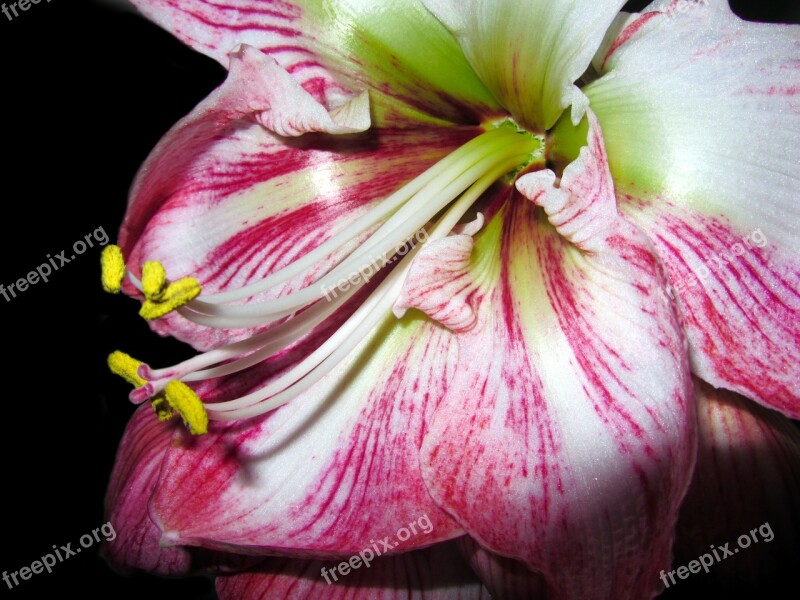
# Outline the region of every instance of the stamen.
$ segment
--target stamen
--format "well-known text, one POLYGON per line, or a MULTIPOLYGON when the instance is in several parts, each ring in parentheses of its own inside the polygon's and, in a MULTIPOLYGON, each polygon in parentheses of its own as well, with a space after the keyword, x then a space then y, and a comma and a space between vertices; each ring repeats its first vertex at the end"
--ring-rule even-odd
POLYGON ((143 363, 120 351, 115 351, 107 358, 107 363, 111 372, 121 377, 135 387, 141 387, 148 382, 138 374, 139 368, 143 363))
POLYGON ((248 406, 258 402, 285 389, 304 377, 318 366, 333 353, 336 348, 343 345, 362 321, 366 319, 370 314, 380 314, 377 310, 379 302, 393 282, 397 277, 394 271, 381 284, 376 290, 337 331, 316 350, 288 372, 269 384, 254 392, 235 400, 207 405, 207 409, 211 412, 216 413, 248 406))
MULTIPOLYGON (((148 298, 142 305, 139 314, 147 320, 155 320, 187 304, 200 295, 202 290, 198 280, 192 277, 187 277, 171 283, 160 293, 158 298, 148 298)), ((146 288, 145 282, 143 281, 143 288, 146 288)))
POLYGON ((161 300, 163 297, 168 285, 166 271, 162 264, 157 261, 149 261, 144 263, 142 270, 142 290, 148 300, 157 301, 161 300))
POLYGON ((101 254, 101 273, 103 289, 107 292, 116 294, 120 292, 126 269, 124 259, 121 248, 115 245, 107 245, 103 250, 101 254))
POLYGON ((203 297, 204 302, 212 304, 226 303, 246 299, 268 290, 302 273, 358 235, 362 233, 394 211, 435 179, 439 179, 448 169, 469 159, 470 155, 475 152, 481 152, 481 147, 488 141, 502 136, 503 128, 498 127, 468 142, 378 204, 373 210, 358 219, 335 236, 290 265, 256 282, 252 282, 244 287, 203 297))
POLYGON ((464 164, 455 165, 436 180, 429 184, 399 210, 370 237, 359 249, 312 285, 277 299, 240 306, 211 305, 200 301, 193 302, 187 311, 181 311, 182 315, 200 324, 211 326, 232 327, 245 327, 277 320, 322 297, 325 290, 335 286, 336 282, 366 268, 379 257, 390 253, 409 239, 426 223, 484 173, 495 165, 523 151, 526 155, 531 154, 531 139, 512 132, 509 137, 494 139, 481 148, 483 155, 473 165, 471 156, 466 170, 464 164), (208 319, 199 313, 223 318, 219 320, 208 319))
POLYGON ((138 388, 130 394, 134 402, 151 398, 158 419, 165 420, 178 413, 194 435, 207 432, 209 419, 224 421, 244 419, 266 413, 292 400, 333 371, 381 322, 393 318, 392 309, 420 246, 448 235, 482 194, 501 177, 527 165, 541 148, 541 140, 500 126, 461 147, 313 251, 275 273, 239 289, 198 298, 201 292, 198 280, 189 277, 170 283, 161 262, 144 263, 141 282, 129 271, 129 281, 146 295, 140 314, 151 321, 175 310, 187 319, 214 328, 260 327, 290 317, 265 332, 205 353, 166 369, 153 369, 118 351, 109 357, 109 367, 138 388), (216 378, 250 368, 296 343, 333 315, 365 285, 376 269, 368 269, 378 261, 382 265, 447 206, 451 205, 423 241, 413 247, 357 309, 332 335, 300 362, 259 389, 236 399, 206 405, 185 382, 216 378), (313 268, 318 261, 329 257, 376 224, 381 223, 367 239, 315 283, 275 299, 243 305, 227 305, 267 291, 313 268), (358 283, 329 302, 321 300, 327 290, 335 289, 337 282, 355 273, 361 273, 358 283))
POLYGON ((286 348, 303 337, 328 318, 356 293, 359 286, 355 287, 329 303, 318 303, 294 318, 268 331, 252 337, 200 355, 169 368, 154 370, 143 364, 139 369, 139 375, 148 380, 147 384, 132 392, 132 400, 140 402, 165 388, 168 382, 174 379, 179 379, 185 382, 199 381, 223 376, 238 372, 256 364, 286 348), (208 369, 200 370, 236 357, 242 357, 237 360, 208 369))
MULTIPOLYGON (((248 418, 266 413, 287 403, 331 372, 382 320, 391 317, 391 308, 399 293, 417 250, 410 253, 348 321, 316 351, 289 372, 261 389, 234 400, 206 405, 207 410, 213 420, 227 421, 248 418)), ((528 152, 507 159, 476 181, 437 224, 426 243, 446 237, 476 200, 499 178, 529 157, 528 152)))
MULTIPOLYGON (((166 385, 164 392, 166 400, 171 408, 180 415, 192 434, 197 435, 201 435, 207 433, 208 429, 208 416, 202 402, 197 394, 193 390, 183 383, 178 381, 173 381, 166 385)), ((160 409, 156 407, 157 412, 160 409)))
POLYGON ((165 395, 162 394, 155 397, 151 403, 159 421, 164 422, 173 418, 176 414, 175 412, 166 399, 165 395))

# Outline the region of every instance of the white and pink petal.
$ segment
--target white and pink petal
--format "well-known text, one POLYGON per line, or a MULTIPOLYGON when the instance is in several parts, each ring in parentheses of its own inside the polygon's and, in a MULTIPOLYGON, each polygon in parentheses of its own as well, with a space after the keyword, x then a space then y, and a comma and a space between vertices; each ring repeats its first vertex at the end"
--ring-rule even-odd
POLYGON ((725 216, 714 217, 676 205, 666 199, 649 203, 623 197, 622 202, 630 202, 628 214, 648 232, 669 273, 670 285, 665 296, 679 301, 690 345, 693 372, 713 385, 733 390, 794 418, 800 418, 800 366, 797 359, 800 348, 800 257, 773 242, 755 222, 751 231, 739 229, 725 216))
MULTIPOLYGON (((458 349, 450 331, 411 314, 399 323, 389 313, 385 322, 374 330, 332 373, 288 404, 262 417, 212 426, 208 434, 169 448, 149 510, 163 531, 163 542, 253 554, 342 557, 359 551, 373 540, 388 540, 390 553, 402 552, 459 536, 464 532, 431 498, 420 476, 419 449, 432 414, 454 373, 458 349), (397 533, 422 519, 428 525, 409 537, 397 533)), ((243 392, 243 378, 232 376, 216 396, 208 389, 220 384, 208 383, 199 392, 208 403, 219 397, 231 399, 233 387, 243 392)), ((260 387, 269 377, 258 369, 247 378, 251 388, 260 387)))
MULTIPOLYGON (((476 134, 475 128, 378 130, 342 137, 315 135, 289 140, 276 135, 313 131, 334 132, 352 124, 353 112, 328 113, 290 79, 280 89, 265 72, 280 69, 272 59, 247 46, 241 48, 226 82, 163 137, 141 169, 134 184, 119 239, 130 268, 137 276, 144 261, 162 261, 171 280, 187 276, 197 277, 206 294, 235 289, 274 273, 328 240, 376 204, 476 134)), ((153 324, 158 332, 173 335, 204 350, 252 334, 252 327, 233 332, 202 327, 173 313, 153 324)), ((313 282, 360 242, 353 239, 334 254, 285 284, 252 298, 251 302, 276 297, 313 282)))
POLYGON ((113 526, 115 535, 104 542, 101 553, 111 567, 125 574, 138 570, 164 576, 183 576, 193 573, 226 573, 240 571, 254 565, 256 561, 250 557, 195 548, 161 545, 162 532, 149 514, 149 502, 155 490, 166 450, 173 442, 173 437, 184 435, 178 423, 161 423, 150 406, 143 406, 135 412, 126 429, 119 448, 105 498, 106 519, 113 526))
POLYGON ((136 411, 128 425, 118 450, 105 501, 106 517, 113 526, 116 534, 113 540, 106 541, 103 548, 103 557, 114 567, 121 570, 139 569, 162 575, 178 576, 189 573, 191 565, 191 555, 188 549, 176 546, 170 547, 160 547, 161 531, 149 516, 147 507, 159 476, 162 461, 175 431, 175 427, 158 421, 153 410, 148 405, 136 411))
POLYGON ((513 190, 476 239, 475 253, 495 252, 493 263, 484 266, 476 327, 459 335, 459 367, 433 420, 422 449, 423 476, 436 501, 454 515, 471 537, 491 552, 520 561, 545 579, 548 599, 652 598, 657 592, 659 570, 670 564, 674 522, 691 476, 696 450, 693 393, 681 323, 673 306, 661 300, 667 278, 645 235, 617 212, 600 132, 593 119, 588 146, 554 188, 552 173, 536 173, 522 178, 517 186, 550 214, 556 229, 539 209, 513 190))
POLYGON ((619 195, 620 207, 650 235, 667 267, 686 322, 694 373, 712 384, 734 390, 797 419, 800 410, 800 293, 800 147, 795 138, 800 126, 800 26, 747 23, 734 16, 725 0, 694 2, 675 0, 654 2, 644 13, 619 21, 594 63, 603 76, 585 89, 604 131, 611 168, 619 195))

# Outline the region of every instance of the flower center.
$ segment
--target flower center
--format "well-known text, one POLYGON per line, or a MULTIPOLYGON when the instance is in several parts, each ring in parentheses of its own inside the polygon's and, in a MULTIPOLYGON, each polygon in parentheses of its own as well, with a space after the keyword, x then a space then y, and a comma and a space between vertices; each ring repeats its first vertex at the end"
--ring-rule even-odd
MULTIPOLYGON (((353 297, 385 264, 397 264, 352 315, 310 355, 256 391, 232 400, 215 403, 187 400, 188 386, 180 387, 181 404, 191 408, 178 411, 194 433, 202 431, 204 414, 211 420, 228 421, 254 417, 286 404, 332 371, 382 320, 390 317, 413 259, 422 245, 447 236, 470 208, 492 184, 508 175, 515 175, 533 161, 543 161, 544 140, 506 121, 467 143, 384 200, 332 238, 288 266, 244 287, 215 294, 200 294, 199 284, 192 277, 169 283, 160 263, 144 263, 141 281, 128 270, 128 278, 147 298, 141 314, 147 318, 157 318, 173 310, 197 324, 217 328, 245 328, 272 325, 268 330, 241 341, 199 355, 171 367, 155 369, 115 352, 109 366, 135 386, 130 399, 137 403, 154 398, 159 416, 164 416, 162 400, 178 396, 174 382, 189 383, 229 375, 254 366, 302 339, 353 297), (237 303, 267 291, 311 270, 322 261, 335 254, 372 228, 374 232, 324 276, 308 286, 279 298, 242 305, 237 303), (196 406, 204 408, 201 416, 196 406)), ((114 289, 112 274, 120 272, 118 255, 104 267, 104 288, 114 289)))

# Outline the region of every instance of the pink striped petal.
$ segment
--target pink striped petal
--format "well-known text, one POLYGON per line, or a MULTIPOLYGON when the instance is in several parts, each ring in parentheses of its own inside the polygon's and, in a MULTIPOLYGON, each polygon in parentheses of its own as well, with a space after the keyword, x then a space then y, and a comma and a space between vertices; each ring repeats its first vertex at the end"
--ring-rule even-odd
POLYGON ((483 219, 481 215, 476 223, 468 225, 464 233, 460 233, 426 244, 417 255, 407 276, 400 295, 394 306, 394 314, 401 319, 409 307, 417 308, 452 331, 461 332, 468 330, 475 324, 477 317, 472 302, 473 296, 476 286, 469 268, 473 245, 472 235, 480 229, 483 219))
POLYGON ((797 357, 800 352, 800 259, 773 242, 757 227, 749 231, 738 229, 727 220, 657 202, 645 204, 630 198, 632 205, 629 215, 649 231, 657 250, 667 266, 671 283, 666 295, 679 298, 691 347, 693 372, 715 386, 732 389, 794 418, 800 417, 800 365, 797 357))
POLYGON ((254 558, 179 546, 164 546, 160 544, 162 533, 148 512, 148 504, 158 481, 162 462, 176 432, 181 430, 174 424, 159 422, 150 406, 143 406, 136 411, 127 427, 119 448, 105 499, 107 519, 113 526, 117 536, 103 544, 103 556, 113 568, 126 573, 137 569, 164 576, 178 576, 193 573, 223 573, 239 571, 254 564, 254 558))
POLYGON ((484 286, 476 309, 480 319, 471 331, 459 335, 459 366, 422 446, 423 476, 434 498, 455 516, 473 538, 490 551, 522 561, 546 579, 549 599, 642 599, 656 595, 659 570, 669 565, 673 525, 692 472, 695 449, 693 396, 683 334, 674 308, 660 300, 667 279, 645 236, 617 213, 600 131, 592 117, 588 146, 565 172, 559 189, 552 187, 553 173, 539 172, 519 179, 518 188, 546 210, 562 238, 531 203, 515 193, 476 237, 475 255, 500 248, 500 255, 483 268, 484 286))
MULTIPOLYGON (((751 591, 765 592, 764 587, 795 577, 800 546, 800 432, 795 425, 777 413, 763 408, 738 395, 697 382, 700 445, 695 476, 681 511, 676 542, 674 569, 706 554, 705 563, 712 563, 708 570, 691 576, 703 587, 713 586, 718 593, 741 592, 743 585, 749 584, 751 591), (735 555, 729 556, 717 548, 725 545, 735 555)), ((678 578, 670 587, 679 587, 685 584, 678 578)))
POLYGON ((107 519, 113 525, 117 535, 115 539, 106 543, 103 550, 104 557, 115 568, 126 570, 139 569, 163 575, 181 575, 189 572, 192 559, 188 550, 177 546, 169 547, 160 546, 161 531, 149 517, 147 507, 159 475, 161 464, 174 432, 174 426, 158 421, 149 405, 137 409, 127 427, 118 451, 105 502, 107 519))
POLYGON ((491 597, 506 600, 545 600, 547 591, 544 579, 537 573, 532 572, 522 562, 495 554, 483 548, 468 536, 458 539, 459 548, 473 570, 478 576, 488 591, 491 597))
POLYGON ((423 0, 424 4, 454 33, 475 70, 489 89, 520 123, 532 130, 543 132, 553 126, 564 110, 572 105, 572 121, 579 122, 588 104, 585 95, 573 84, 584 74, 613 19, 624 4, 624 0, 560 0, 556 2, 541 0, 423 0))
POLYGON ((415 0, 376 3, 371 0, 226 0, 222 1, 196 0, 188 4, 167 0, 131 0, 145 15, 197 50, 228 66, 228 53, 244 42, 272 56, 301 85, 326 107, 341 104, 341 98, 367 88, 374 105, 373 115, 381 126, 446 120, 458 123, 478 123, 482 117, 499 114, 497 104, 472 70, 452 36, 415 0))
MULTIPOLYGON (((385 540, 391 552, 410 550, 462 535, 462 530, 430 497, 420 476, 419 449, 430 418, 446 388, 457 359, 457 346, 450 332, 431 323, 409 317, 399 323, 392 319, 377 329, 335 371, 292 402, 263 417, 224 426, 217 425, 206 435, 169 448, 150 510, 164 532, 163 542, 258 554, 348 556, 375 541, 385 540), (402 529, 415 530, 409 537, 402 529)), ((264 374, 251 376, 250 386, 262 385, 264 374)), ((240 387, 242 378, 232 377, 240 387)))
POLYGON ((620 20, 594 62, 605 76, 584 89, 603 128, 621 208, 650 235, 667 267, 686 320, 694 373, 713 385, 733 390, 796 418, 800 416, 800 218, 800 145, 796 140, 800 124, 800 27, 747 23, 735 17, 724 0, 693 1, 657 1, 643 14, 620 20))
POLYGON ((297 559, 268 559, 257 569, 248 573, 218 578, 216 584, 219 600, 262 600, 285 599, 299 600, 323 598, 333 600, 489 600, 490 596, 460 557, 454 543, 436 545, 428 549, 393 556, 377 558, 372 562, 364 549, 361 556, 355 555, 349 564, 297 559), (325 568, 328 580, 322 573, 325 568), (343 565, 343 571, 338 570, 339 565, 343 565), (363 558, 370 562, 365 565, 363 558))
MULTIPOLYGON (((146 260, 161 260, 172 280, 185 276, 196 276, 207 293, 234 289, 275 272, 321 244, 394 191, 476 134, 474 128, 459 128, 374 131, 340 140, 313 136, 290 142, 267 131, 254 120, 276 120, 274 97, 281 93, 261 79, 261 65, 270 65, 271 59, 245 46, 225 84, 172 129, 158 145, 143 166, 133 187, 129 208, 119 238, 132 271, 136 272, 146 260)), ((173 314, 154 323, 154 328, 205 349, 252 334, 252 330, 239 330, 234 338, 230 331, 210 330, 173 314)), ((337 257, 333 256, 312 271, 252 300, 259 301, 307 285, 328 270, 337 257)), ((319 125, 309 112, 299 120, 280 111, 283 134, 319 125)))

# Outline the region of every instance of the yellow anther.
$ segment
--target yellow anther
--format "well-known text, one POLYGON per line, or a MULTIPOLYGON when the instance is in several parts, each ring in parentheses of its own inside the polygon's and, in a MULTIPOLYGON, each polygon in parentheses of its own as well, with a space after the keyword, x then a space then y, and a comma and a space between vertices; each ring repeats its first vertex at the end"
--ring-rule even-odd
POLYGON ((161 263, 157 261, 149 261, 144 263, 142 270, 142 281, 143 293, 148 300, 157 301, 161 300, 167 288, 167 278, 165 269, 161 263))
POLYGON ((143 363, 135 359, 127 354, 120 351, 114 351, 107 359, 108 365, 111 371, 122 378, 135 387, 138 388, 146 384, 146 380, 139 376, 138 369, 143 363))
POLYGON ((172 409, 180 415, 192 434, 197 435, 201 435, 207 433, 208 429, 208 415, 201 400, 197 394, 185 384, 176 380, 167 384, 164 390, 164 394, 169 405, 172 409))
POLYGON ((186 277, 168 285, 161 296, 158 300, 153 300, 149 299, 144 302, 140 310, 139 314, 147 320, 152 320, 157 319, 188 303, 197 297, 201 293, 202 289, 197 279, 190 277, 186 277))
POLYGON ((102 285, 104 290, 109 293, 119 293, 121 289, 122 283, 126 272, 126 268, 121 248, 115 245, 107 245, 103 250, 101 254, 102 285))
POLYGON ((174 417, 176 413, 169 404, 163 393, 160 393, 154 397, 151 402, 152 406, 156 413, 158 420, 163 422, 169 420, 174 417))

